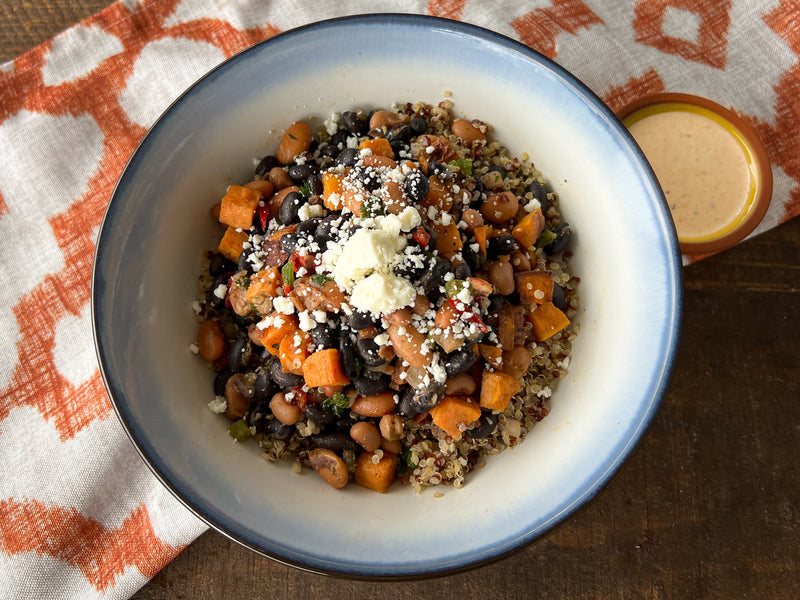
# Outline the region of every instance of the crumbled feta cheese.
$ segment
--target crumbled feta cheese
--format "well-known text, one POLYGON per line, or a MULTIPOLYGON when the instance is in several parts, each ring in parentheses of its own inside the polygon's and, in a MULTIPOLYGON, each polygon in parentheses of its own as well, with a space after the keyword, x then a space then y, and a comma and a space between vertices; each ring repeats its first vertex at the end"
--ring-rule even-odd
POLYGON ((195 354, 198 354, 199 352, 199 348, 197 344, 193 343, 189 346, 189 351, 195 354))
POLYGON ((278 312, 286 315, 290 315, 295 312, 295 308, 293 302, 287 297, 282 296, 278 296, 273 299, 273 305, 274 309, 278 312))
POLYGON ((355 284, 350 299, 350 303, 359 310, 378 313, 388 313, 413 304, 416 297, 416 292, 411 284, 405 279, 389 273, 374 273, 355 284))
POLYGON ((227 409, 227 402, 224 396, 216 396, 213 400, 208 403, 208 406, 211 411, 217 414, 223 414, 227 409))
POLYGON ((214 289, 213 293, 217 298, 224 299, 227 292, 227 286, 224 284, 220 284, 214 289))
POLYGON ((202 312, 202 307, 199 301, 195 300, 192 305, 193 310, 196 314, 200 314, 198 313, 202 312))
POLYGON ((323 212, 323 206, 316 204, 314 205, 306 203, 299 208, 298 212, 298 216, 301 221, 306 221, 310 219, 322 216, 323 212))
POLYGON ((525 210, 530 213, 537 209, 541 209, 541 204, 538 200, 534 198, 534 199, 530 200, 524 207, 525 210))

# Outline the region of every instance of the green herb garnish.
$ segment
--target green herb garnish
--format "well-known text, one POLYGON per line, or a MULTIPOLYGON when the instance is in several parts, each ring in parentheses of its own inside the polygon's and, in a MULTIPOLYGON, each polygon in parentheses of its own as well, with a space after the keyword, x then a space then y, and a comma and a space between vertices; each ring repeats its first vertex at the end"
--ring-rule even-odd
POLYGON ((337 392, 332 396, 326 398, 322 403, 322 408, 332 413, 338 417, 342 416, 349 407, 349 399, 341 392, 337 392))
POLYGON ((362 203, 361 208, 361 218, 370 218, 385 215, 385 211, 382 203, 375 201, 369 201, 369 200, 362 203))
POLYGON ((292 286, 295 280, 295 272, 293 266, 291 262, 288 262, 282 267, 281 271, 283 282, 287 285, 292 286))
POLYGON ((307 198, 311 196, 312 192, 311 188, 309 184, 303 184, 299 189, 299 193, 303 196, 307 198))
POLYGON ((415 469, 417 465, 413 462, 413 458, 412 453, 410 449, 406 448, 401 452, 401 458, 406 467, 411 470, 415 469))
POLYGON ((450 165, 453 165, 459 168, 465 176, 472 176, 472 160, 467 158, 460 158, 449 162, 450 165))
POLYGON ((313 283, 319 286, 324 286, 326 282, 331 281, 332 277, 326 274, 319 273, 311 276, 311 279, 313 283))

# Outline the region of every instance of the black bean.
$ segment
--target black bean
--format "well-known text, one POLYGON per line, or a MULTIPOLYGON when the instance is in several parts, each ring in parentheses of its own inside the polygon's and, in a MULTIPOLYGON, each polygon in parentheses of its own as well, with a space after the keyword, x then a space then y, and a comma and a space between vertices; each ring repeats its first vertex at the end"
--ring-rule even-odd
POLYGON ((557 254, 563 251, 569 243, 571 236, 570 224, 563 222, 551 228, 551 231, 556 234, 555 239, 544 247, 545 254, 552 255, 557 254))
POLYGON ((280 239, 280 246, 282 251, 287 254, 290 255, 295 251, 299 243, 300 235, 295 232, 282 235, 280 239))
POLYGON ((275 418, 271 418, 268 422, 266 430, 268 434, 272 436, 275 439, 282 441, 286 441, 291 438, 295 431, 294 426, 289 426, 285 425, 275 418))
POLYGON ((332 222, 333 220, 337 218, 335 214, 322 219, 319 223, 314 233, 314 240, 324 252, 328 241, 332 241, 338 238, 338 235, 332 222))
POLYGON ((429 183, 427 177, 420 171, 414 170, 405 178, 405 190, 412 203, 420 203, 427 195, 429 191, 429 183))
POLYGON ((287 173, 292 180, 296 183, 303 182, 311 176, 315 174, 315 169, 309 164, 294 164, 287 167, 287 173))
POLYGON ((278 217, 284 225, 288 225, 298 220, 298 213, 300 208, 306 201, 304 197, 298 192, 295 191, 287 193, 282 202, 278 212, 278 217))
POLYGON ((461 348, 446 355, 443 362, 447 376, 451 377, 458 374, 463 373, 469 370, 477 360, 477 355, 471 349, 465 348, 461 348))
POLYGON ((560 284, 554 282, 552 302, 560 311, 565 311, 567 307, 567 302, 564 290, 560 284))
POLYGON ((427 166, 427 176, 436 175, 441 179, 449 179, 452 175, 452 174, 446 165, 433 160, 429 160, 427 166))
POLYGON ((275 392, 275 385, 269 376, 268 372, 261 370, 256 377, 253 385, 254 391, 254 396, 257 400, 270 399, 275 392))
POLYGON ((261 159, 255 170, 255 178, 262 178, 272 169, 280 164, 276 156, 272 155, 267 155, 261 159))
POLYGON ((355 111, 345 111, 341 116, 341 124, 346 130, 352 134, 360 136, 364 135, 367 133, 369 125, 365 115, 359 113, 355 111))
POLYGON ((354 310, 348 317, 348 323, 352 329, 357 330, 365 329, 370 327, 374 327, 376 323, 371 314, 358 310, 354 310))
POLYGON ((311 436, 311 442, 315 447, 337 451, 346 450, 356 450, 356 442, 346 433, 338 432, 340 433, 322 433, 311 436))
POLYGON ((489 166, 487 173, 497 172, 504 180, 507 176, 508 178, 508 173, 505 168, 499 165, 494 165, 490 167, 489 166))
POLYGON ((348 411, 347 413, 337 418, 333 424, 329 428, 337 431, 341 431, 348 432, 348 435, 351 427, 356 421, 350 415, 348 411))
POLYGON ((422 117, 415 117, 408 123, 409 127, 414 135, 421 135, 427 132, 428 128, 428 124, 426 120, 422 117))
POLYGON ((543 213, 546 213, 548 207, 547 186, 535 179, 529 184, 528 189, 533 195, 535 199, 539 201, 543 213))
POLYGON ((370 167, 356 166, 349 172, 349 177, 353 180, 357 181, 367 190, 371 192, 379 188, 382 183, 382 177, 376 170, 370 167))
POLYGON ((213 383, 213 387, 215 395, 220 396, 225 396, 225 388, 228 380, 233 373, 227 369, 217 373, 213 383))
POLYGON ((262 399, 254 402, 250 407, 245 417, 247 425, 250 427, 254 427, 258 433, 262 433, 266 430, 267 424, 267 417, 270 413, 268 399, 262 399))
POLYGON ((221 298, 216 295, 215 292, 220 286, 224 286, 227 288, 228 281, 230 277, 229 273, 224 272, 216 277, 212 283, 208 291, 208 301, 211 306, 218 309, 224 305, 224 296, 221 298))
POLYGON ((306 178, 304 183, 310 191, 310 195, 321 195, 323 191, 323 187, 322 182, 318 174, 313 174, 306 178))
POLYGON ((324 143, 319 146, 319 155, 323 157, 334 159, 338 156, 340 152, 339 148, 335 145, 328 143, 324 143))
POLYGON ((356 350, 360 357, 362 358, 365 365, 372 367, 380 366, 386 362, 384 358, 380 354, 381 347, 371 338, 361 338, 356 343, 356 350))
POLYGON ((348 332, 343 331, 340 337, 339 344, 340 359, 345 373, 351 380, 355 379, 359 374, 362 369, 362 367, 356 355, 353 341, 351 340, 348 332))
POLYGON ((358 159, 358 150, 355 148, 344 148, 339 154, 336 159, 336 164, 341 166, 350 167, 354 166, 358 159))
POLYGON ((236 269, 236 264, 231 261, 219 253, 214 253, 209 262, 209 273, 212 277, 216 277, 225 273, 230 273, 236 269))
POLYGON ((295 233, 304 236, 313 236, 322 219, 318 217, 300 222, 295 229, 295 233))
POLYGON ((469 266, 465 261, 456 265, 453 270, 454 277, 457 279, 464 280, 472 275, 472 272, 469 266))
POLYGON ((354 379, 353 384, 357 392, 364 396, 373 396, 381 393, 387 390, 391 381, 390 375, 376 371, 365 370, 363 375, 354 379))
POLYGON ((497 417, 488 412, 484 412, 477 422, 476 426, 471 429, 465 430, 464 435, 472 439, 483 439, 493 434, 497 426, 498 421, 497 417))
POLYGON ((349 136, 349 132, 345 130, 339 130, 330 138, 329 143, 334 146, 338 147, 340 145, 345 145, 349 136))
POLYGON ((500 294, 490 294, 488 297, 490 304, 487 311, 491 313, 497 312, 504 306, 509 303, 504 296, 500 294))
POLYGON ((495 237, 489 239, 487 249, 487 253, 490 258, 496 258, 501 255, 507 255, 511 253, 516 241, 513 235, 503 235, 495 237))
POLYGON ((313 421, 318 425, 323 427, 332 423, 338 418, 333 413, 326 410, 319 404, 312 404, 310 403, 305 406, 304 413, 305 417, 313 421))
POLYGON ((411 282, 417 281, 427 270, 428 266, 426 260, 417 260, 412 257, 415 255, 422 256, 418 250, 419 246, 414 246, 409 244, 408 254, 404 256, 403 260, 394 267, 394 275, 404 278, 411 282))
POLYGON ((282 369, 279 361, 272 361, 269 368, 269 374, 272 380, 279 386, 284 389, 289 389, 301 386, 304 381, 302 376, 291 373, 285 373, 282 369))
POLYGON ((413 133, 409 125, 405 124, 400 124, 391 129, 386 135, 386 139, 390 142, 398 141, 405 142, 409 142, 413 134, 413 133))
POLYGON ((417 390, 409 386, 405 388, 401 394, 397 409, 397 413, 403 417, 410 418, 428 411, 436 405, 444 395, 444 386, 439 383, 422 390, 417 390))
POLYGON ((319 323, 310 332, 312 341, 317 349, 336 348, 339 342, 337 331, 334 327, 325 323, 319 323))
POLYGON ((254 271, 253 265, 249 260, 251 253, 247 251, 242 251, 240 254, 237 266, 237 271, 244 271, 250 273, 254 271))
POLYGON ((471 242, 463 245, 462 250, 462 256, 470 268, 474 272, 478 272, 483 265, 485 261, 482 254, 478 251, 473 250, 471 242))
POLYGON ((242 372, 247 366, 248 359, 251 353, 251 344, 246 330, 242 330, 237 335, 230 347, 228 354, 228 368, 231 372, 236 373, 242 372))
POLYGON ((437 258, 433 266, 420 278, 419 282, 427 294, 432 293, 440 287, 444 286, 445 281, 444 278, 446 274, 450 272, 450 267, 448 262, 437 258))
POLYGON ((390 142, 390 145, 394 154, 397 159, 407 156, 410 151, 410 145, 402 140, 395 140, 390 142))

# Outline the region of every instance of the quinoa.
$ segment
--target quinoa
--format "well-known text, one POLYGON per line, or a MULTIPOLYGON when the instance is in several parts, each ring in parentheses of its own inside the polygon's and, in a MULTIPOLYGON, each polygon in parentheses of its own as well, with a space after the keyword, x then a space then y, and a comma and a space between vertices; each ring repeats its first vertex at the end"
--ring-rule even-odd
POLYGON ((448 98, 437 104, 399 103, 380 113, 355 110, 332 114, 313 132, 306 121, 290 127, 275 155, 258 160, 252 182, 228 188, 219 217, 228 227, 218 249, 203 255, 199 299, 193 306, 201 329, 194 349, 217 374, 208 406, 232 420, 230 433, 237 441, 256 440, 268 461, 291 460, 294 472, 303 472, 322 452, 339 476, 319 471, 332 486, 344 485, 349 479, 382 492, 386 488, 361 475, 363 460, 377 466, 392 462, 391 477, 420 491, 430 486, 464 486, 468 474, 491 456, 515 447, 547 413, 558 383, 567 374, 571 344, 577 334, 578 278, 570 271, 569 226, 562 217, 558 198, 525 153, 514 157, 485 122, 454 117, 454 104, 448 98), (310 356, 327 349, 338 359, 343 379, 324 384, 303 366, 310 356), (382 397, 391 404, 382 414, 402 416, 399 438, 387 437, 385 417, 364 410, 362 398, 382 397), (516 393, 498 402, 483 396, 479 379, 490 377, 519 382, 516 393), (364 420, 383 432, 379 448, 348 435, 352 426, 364 420), (470 418, 456 422, 444 416, 447 397, 470 418), (545 282, 541 289, 521 290, 519 281, 531 274, 545 282), (556 316, 552 330, 541 331, 545 309, 556 316), (536 238, 526 239, 522 221, 536 223, 536 238), (475 390, 463 394, 453 382, 459 377, 475 390), (290 322, 285 336, 274 341, 270 334, 290 322), (275 186, 297 185, 296 193, 275 186))

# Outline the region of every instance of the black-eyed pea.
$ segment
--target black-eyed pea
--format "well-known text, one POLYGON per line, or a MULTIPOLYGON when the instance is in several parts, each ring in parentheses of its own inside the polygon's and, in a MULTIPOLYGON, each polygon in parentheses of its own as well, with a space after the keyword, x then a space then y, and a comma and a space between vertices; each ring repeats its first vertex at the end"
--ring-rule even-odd
POLYGON ((389 441, 402 440, 404 432, 403 418, 396 414, 388 414, 381 417, 379 426, 382 437, 389 441))
POLYGON ((333 450, 317 448, 308 453, 309 465, 328 483, 333 487, 337 489, 342 489, 348 482, 349 476, 346 464, 333 450))
POLYGON ((486 134, 470 122, 464 119, 455 119, 452 124, 451 129, 453 134, 470 144, 476 141, 486 141, 486 134))
POLYGON ((288 400, 283 392, 279 392, 273 396, 269 404, 270 409, 274 416, 283 424, 288 426, 296 424, 302 416, 303 412, 299 407, 288 400))
POLYGON ((368 452, 373 452, 381 446, 381 434, 379 429, 373 424, 367 421, 359 421, 350 428, 350 437, 368 452))
POLYGON ((276 152, 276 156, 281 164, 285 165, 291 163, 294 159, 294 157, 308 150, 312 139, 312 131, 310 125, 303 121, 297 121, 290 126, 283 135, 276 152))

